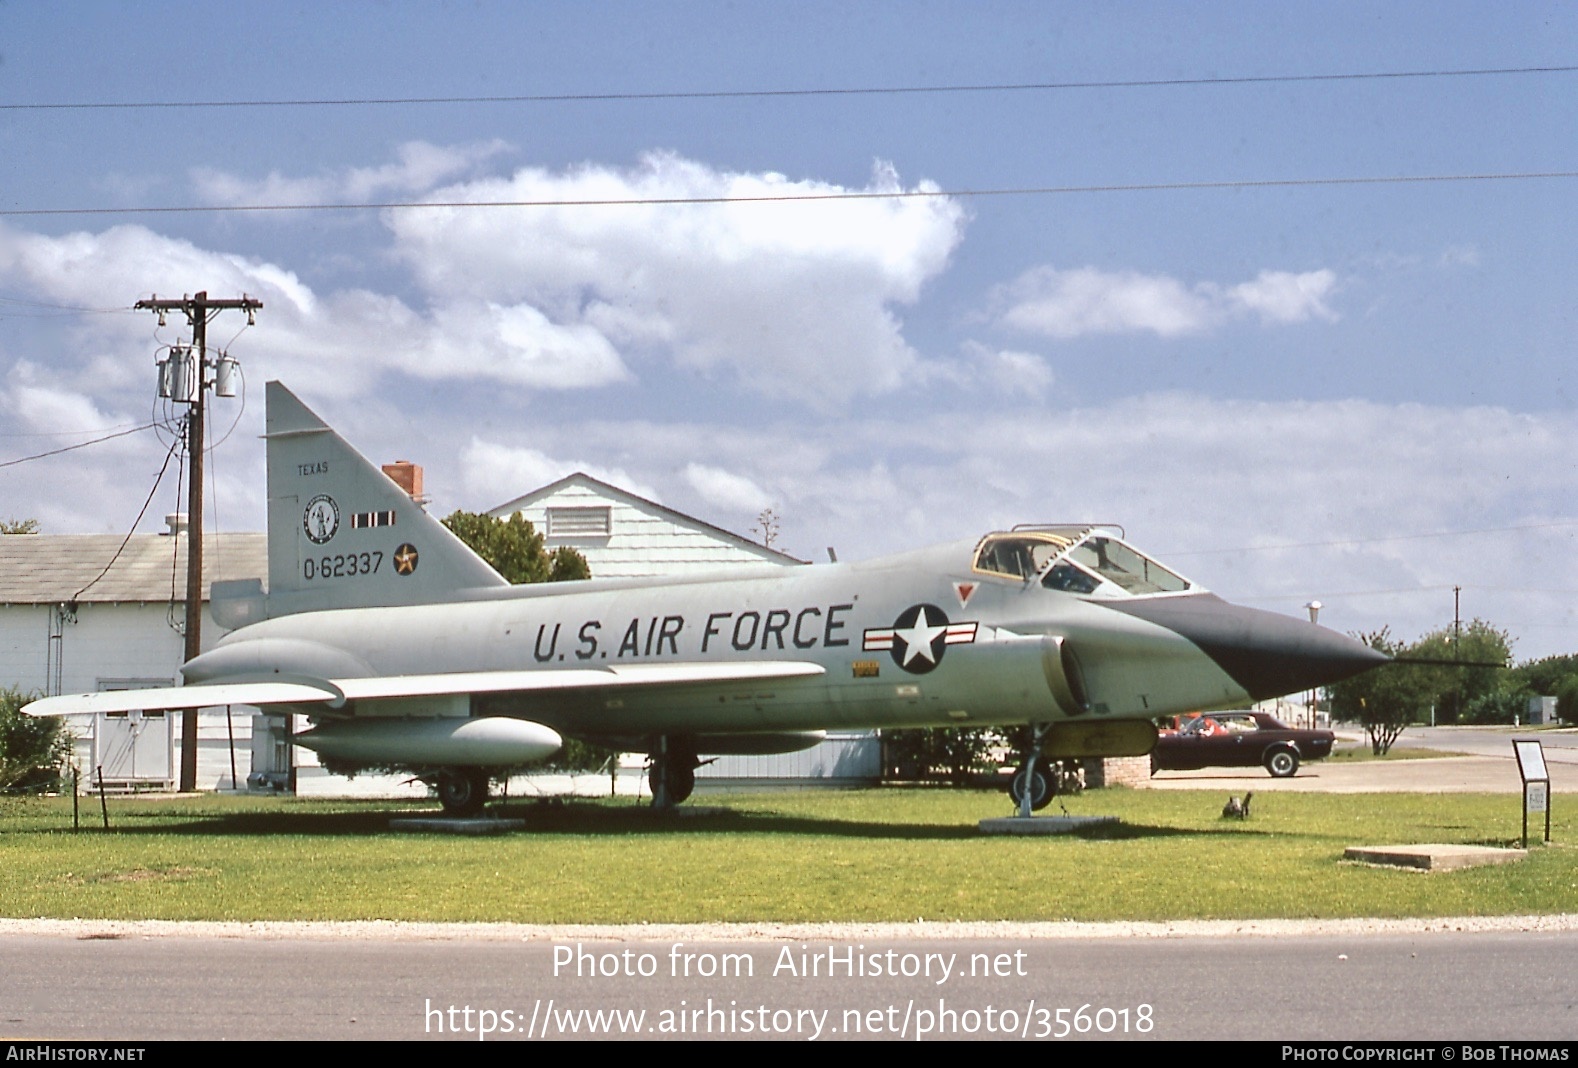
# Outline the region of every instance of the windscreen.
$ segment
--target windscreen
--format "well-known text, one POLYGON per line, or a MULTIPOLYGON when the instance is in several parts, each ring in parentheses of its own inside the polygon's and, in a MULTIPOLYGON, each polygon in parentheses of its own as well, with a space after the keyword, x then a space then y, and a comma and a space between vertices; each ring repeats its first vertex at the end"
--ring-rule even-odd
POLYGON ((987 535, 977 548, 974 564, 975 571, 1029 581, 1038 578, 1044 588, 1078 594, 1111 597, 1180 592, 1190 589, 1190 582, 1115 537, 1089 528, 1048 528, 987 535))

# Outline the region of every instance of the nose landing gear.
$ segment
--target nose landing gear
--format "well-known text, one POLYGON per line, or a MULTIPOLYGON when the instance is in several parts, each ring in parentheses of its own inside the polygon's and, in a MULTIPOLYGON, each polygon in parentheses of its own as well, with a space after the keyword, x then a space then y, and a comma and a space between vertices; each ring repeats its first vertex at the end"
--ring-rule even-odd
POLYGON ((1021 817, 1028 817, 1044 808, 1058 795, 1078 792, 1084 788, 1084 773, 1077 760, 1048 759, 1041 754, 1041 746, 1052 727, 1051 723, 1032 724, 1030 741, 1024 750, 1020 766, 1010 780, 1008 792, 1021 817))

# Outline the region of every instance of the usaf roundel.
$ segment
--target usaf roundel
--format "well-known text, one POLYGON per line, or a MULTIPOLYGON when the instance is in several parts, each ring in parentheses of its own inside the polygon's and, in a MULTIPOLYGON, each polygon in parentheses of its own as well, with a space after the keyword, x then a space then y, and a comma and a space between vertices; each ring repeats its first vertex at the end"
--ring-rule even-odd
POLYGON ((943 609, 931 604, 919 604, 903 610, 891 628, 869 628, 864 631, 863 649, 867 651, 889 650, 896 665, 911 673, 927 673, 938 666, 948 645, 974 643, 978 627, 978 622, 951 623, 943 609))
POLYGON ((335 501, 327 495, 318 495, 311 499, 304 510, 303 527, 306 535, 314 544, 323 544, 333 538, 337 531, 339 523, 339 510, 335 501))

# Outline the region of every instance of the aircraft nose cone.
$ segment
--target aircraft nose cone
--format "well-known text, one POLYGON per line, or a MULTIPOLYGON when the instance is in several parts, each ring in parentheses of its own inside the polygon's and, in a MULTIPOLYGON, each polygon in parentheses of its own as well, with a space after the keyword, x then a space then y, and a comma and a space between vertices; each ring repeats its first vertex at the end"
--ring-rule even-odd
POLYGON ((1339 682, 1388 661, 1390 657, 1351 638, 1315 624, 1279 614, 1231 604, 1209 593, 1180 597, 1104 602, 1107 606, 1170 629, 1199 647, 1257 701, 1339 682))

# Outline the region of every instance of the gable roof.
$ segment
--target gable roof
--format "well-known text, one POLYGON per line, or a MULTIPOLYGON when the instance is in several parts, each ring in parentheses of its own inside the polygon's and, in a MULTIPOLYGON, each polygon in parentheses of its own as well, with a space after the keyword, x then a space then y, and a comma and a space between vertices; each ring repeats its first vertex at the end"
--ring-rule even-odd
POLYGON ((502 518, 531 507, 567 488, 577 487, 589 490, 601 497, 608 498, 660 516, 677 525, 698 530, 734 547, 754 554, 767 561, 789 564, 803 564, 807 562, 651 500, 581 472, 576 472, 490 510, 485 514, 502 518))
MULTIPOLYGON (((150 603, 185 602, 187 537, 155 534, 134 534, 116 559, 124 534, 31 534, 0 536, 0 604, 113 603, 150 603)), ((223 533, 203 536, 203 595, 206 600, 212 581, 267 576, 266 534, 258 533, 223 533)))

